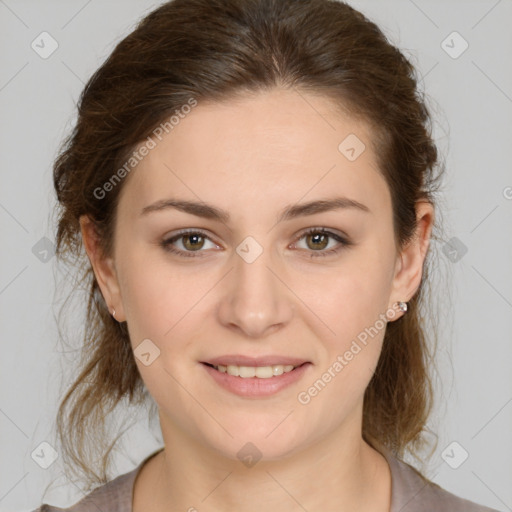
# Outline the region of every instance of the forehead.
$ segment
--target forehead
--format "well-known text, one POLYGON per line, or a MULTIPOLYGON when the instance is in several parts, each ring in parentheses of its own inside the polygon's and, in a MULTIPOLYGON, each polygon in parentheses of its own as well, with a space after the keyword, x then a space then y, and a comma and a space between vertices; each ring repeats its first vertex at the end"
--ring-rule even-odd
POLYGON ((359 201, 370 198, 376 209, 389 206, 387 187, 378 169, 371 138, 371 131, 366 124, 344 114, 326 97, 289 90, 276 90, 239 97, 231 101, 199 103, 159 140, 154 138, 156 144, 132 171, 121 195, 120 204, 130 204, 130 212, 138 211, 150 202, 174 196, 194 200, 248 207, 252 200, 259 205, 265 196, 268 209, 283 204, 321 196, 342 194, 359 201))

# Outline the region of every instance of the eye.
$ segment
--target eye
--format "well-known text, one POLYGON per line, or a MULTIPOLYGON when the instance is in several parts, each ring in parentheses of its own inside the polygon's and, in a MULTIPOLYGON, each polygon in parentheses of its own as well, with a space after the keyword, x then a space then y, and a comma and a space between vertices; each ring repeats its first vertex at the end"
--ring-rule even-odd
POLYGON ((163 240, 160 244, 166 251, 186 257, 201 257, 204 255, 197 254, 193 254, 203 252, 201 249, 203 249, 205 245, 205 241, 209 241, 213 246, 218 247, 209 238, 205 233, 199 230, 184 230, 169 239, 163 240), (178 240, 183 249, 177 249, 174 245, 178 240))
POLYGON ((353 245, 348 239, 330 231, 324 228, 316 227, 314 228, 310 228, 300 236, 299 240, 305 239, 306 245, 306 249, 312 249, 310 256, 310 258, 327 256, 336 254, 346 247, 353 245), (329 246, 329 239, 334 240, 339 243, 334 245, 335 248, 331 248, 328 250, 323 250, 329 246))

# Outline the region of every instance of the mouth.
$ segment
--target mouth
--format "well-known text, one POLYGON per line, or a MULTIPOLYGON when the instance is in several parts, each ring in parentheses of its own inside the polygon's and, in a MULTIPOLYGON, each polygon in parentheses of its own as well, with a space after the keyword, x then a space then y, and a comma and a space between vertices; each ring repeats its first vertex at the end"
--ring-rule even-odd
POLYGON ((235 377, 248 378, 253 378, 266 379, 283 375, 285 373, 291 372, 297 368, 309 363, 306 362, 296 365, 289 364, 285 365, 279 364, 275 365, 257 366, 222 365, 215 365, 208 363, 202 363, 218 371, 235 377))
POLYGON ((313 366, 311 362, 302 360, 286 358, 261 358, 257 361, 244 357, 226 358, 201 362, 201 366, 205 369, 214 383, 224 390, 244 398, 268 398, 297 383, 309 372, 309 367, 313 366))

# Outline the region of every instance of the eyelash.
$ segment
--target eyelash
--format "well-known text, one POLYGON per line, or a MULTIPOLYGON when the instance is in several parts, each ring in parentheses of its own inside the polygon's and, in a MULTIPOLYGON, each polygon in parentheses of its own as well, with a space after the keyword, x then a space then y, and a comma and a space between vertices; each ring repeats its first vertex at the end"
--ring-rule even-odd
MULTIPOLYGON (((299 241, 306 236, 310 234, 322 234, 334 239, 342 245, 336 248, 325 251, 311 251, 311 258, 319 257, 323 257, 336 254, 342 250, 342 249, 353 245, 353 243, 337 234, 327 230, 324 228, 309 228, 297 239, 295 243, 299 241)), ((193 234, 197 234, 204 238, 211 240, 206 233, 200 230, 194 229, 189 229, 187 230, 183 230, 174 236, 166 240, 161 241, 160 244, 166 252, 175 254, 181 257, 204 257, 194 254, 204 252, 203 250, 193 251, 185 251, 179 250, 172 246, 173 243, 186 235, 193 234)))

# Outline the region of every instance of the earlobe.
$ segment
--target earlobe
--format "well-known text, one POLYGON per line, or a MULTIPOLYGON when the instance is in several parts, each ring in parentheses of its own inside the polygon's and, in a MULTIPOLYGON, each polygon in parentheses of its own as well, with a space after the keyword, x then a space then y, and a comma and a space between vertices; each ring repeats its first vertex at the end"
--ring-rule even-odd
POLYGON ((82 239, 84 246, 103 297, 110 313, 112 314, 112 310, 116 311, 116 320, 119 321, 122 314, 122 307, 119 287, 114 263, 111 257, 104 257, 99 243, 99 239, 93 223, 88 216, 82 215, 79 220, 81 228, 82 239))

